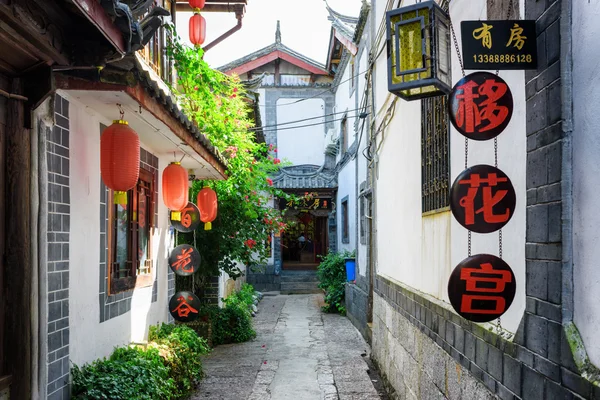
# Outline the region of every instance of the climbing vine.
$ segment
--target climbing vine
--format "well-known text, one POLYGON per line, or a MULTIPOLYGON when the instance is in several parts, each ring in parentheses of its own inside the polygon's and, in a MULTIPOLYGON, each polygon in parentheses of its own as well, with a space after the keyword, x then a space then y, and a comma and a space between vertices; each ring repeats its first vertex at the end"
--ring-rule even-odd
MULTIPOLYGON (((250 265, 264 263, 270 254, 271 233, 284 231, 287 226, 282 217, 282 212, 270 207, 274 198, 281 197, 289 199, 293 197, 274 187, 270 176, 284 165, 277 157, 277 148, 257 142, 249 105, 250 101, 239 77, 226 75, 211 68, 203 59, 203 49, 191 48, 183 44, 176 34, 174 28, 170 27, 172 39, 167 47, 167 54, 173 60, 177 75, 176 85, 172 86, 172 91, 188 116, 227 160, 227 180, 213 181, 195 181, 190 191, 193 200, 202 187, 209 186, 217 193, 219 205, 218 216, 211 231, 204 231, 201 226, 196 232, 195 244, 203 257, 203 274, 214 277, 221 269, 235 279, 243 272, 237 267, 236 260, 250 265)), ((193 243, 192 235, 182 236, 180 242, 193 243)))

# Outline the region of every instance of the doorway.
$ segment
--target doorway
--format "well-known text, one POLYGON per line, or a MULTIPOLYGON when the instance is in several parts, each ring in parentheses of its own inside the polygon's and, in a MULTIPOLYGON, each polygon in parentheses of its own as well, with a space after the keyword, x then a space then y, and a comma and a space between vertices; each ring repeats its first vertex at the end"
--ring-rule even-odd
POLYGON ((320 256, 326 255, 329 247, 328 242, 328 218, 325 216, 316 216, 309 212, 300 212, 295 215, 286 217, 289 227, 281 236, 282 269, 287 270, 316 270, 320 260, 320 256))

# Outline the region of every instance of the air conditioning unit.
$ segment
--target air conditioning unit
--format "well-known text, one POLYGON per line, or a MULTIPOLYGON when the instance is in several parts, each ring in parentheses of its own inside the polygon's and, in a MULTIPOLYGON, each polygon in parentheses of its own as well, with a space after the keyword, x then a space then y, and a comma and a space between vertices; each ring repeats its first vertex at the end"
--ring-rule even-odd
POLYGON ((324 147, 324 152, 330 154, 334 155, 337 154, 338 141, 338 137, 336 134, 335 129, 328 129, 328 130, 325 136, 324 147))

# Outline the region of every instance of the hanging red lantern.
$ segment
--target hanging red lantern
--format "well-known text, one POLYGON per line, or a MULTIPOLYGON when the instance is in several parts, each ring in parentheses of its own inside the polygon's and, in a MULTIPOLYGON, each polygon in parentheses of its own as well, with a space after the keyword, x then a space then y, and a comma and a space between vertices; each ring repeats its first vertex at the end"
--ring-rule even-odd
POLYGON ((128 122, 121 119, 113 121, 112 125, 108 127, 102 132, 100 145, 101 161, 101 176, 104 183, 108 188, 114 190, 114 204, 127 204, 127 191, 135 187, 138 181, 139 176, 140 158, 140 141, 138 135, 133 129, 129 127, 128 122))
POLYGON ((205 223, 205 230, 211 230, 212 226, 211 222, 216 218, 218 205, 217 198, 215 191, 208 187, 204 187, 198 194, 197 199, 197 205, 200 211, 200 215, 201 221, 205 223))
POLYGON ((203 8, 205 4, 205 0, 188 0, 188 2, 191 8, 195 11, 203 8))
POLYGON ((189 200, 188 185, 188 173, 186 169, 182 167, 179 162, 173 162, 164 169, 162 176, 162 188, 163 200, 165 204, 171 211, 171 220, 177 221, 181 221, 181 212, 187 205, 189 200))
POLYGON ((206 36, 206 21, 204 17, 198 13, 196 13, 190 18, 189 27, 189 33, 190 41, 196 46, 202 45, 204 43, 206 36))

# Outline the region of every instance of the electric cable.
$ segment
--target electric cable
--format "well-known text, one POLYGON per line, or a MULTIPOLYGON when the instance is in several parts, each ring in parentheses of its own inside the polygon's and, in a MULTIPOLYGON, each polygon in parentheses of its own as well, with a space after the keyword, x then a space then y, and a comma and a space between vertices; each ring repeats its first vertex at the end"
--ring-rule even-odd
POLYGON ((266 126, 250 128, 249 131, 256 131, 256 130, 276 128, 280 126, 288 125, 296 123, 301 122, 307 121, 320 118, 324 118, 329 116, 333 116, 339 114, 344 114, 348 112, 352 112, 357 111, 362 109, 362 107, 357 109, 342 111, 344 112, 338 112, 316 116, 298 120, 281 123, 274 125, 266 125, 266 126))

